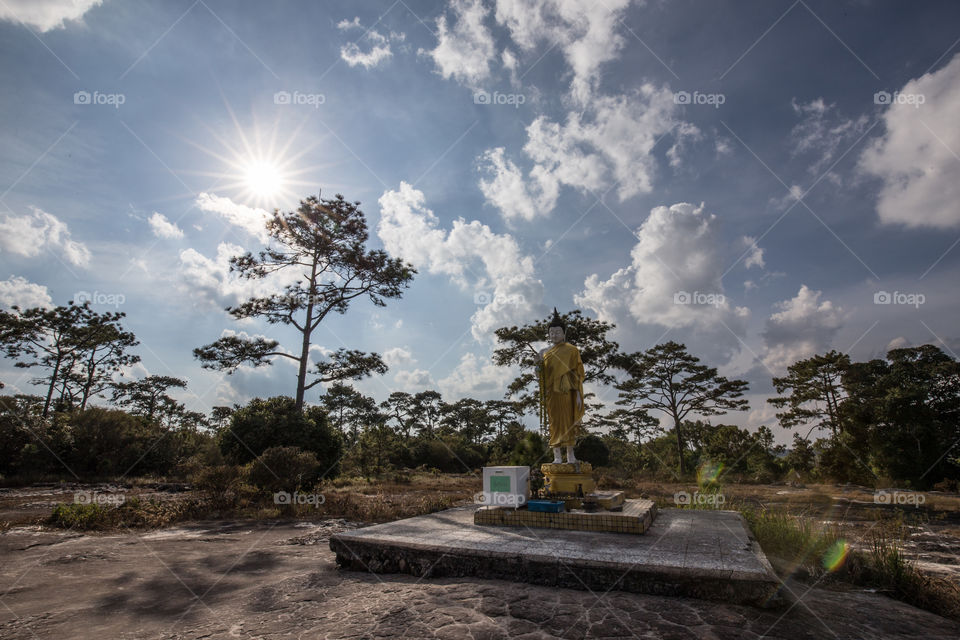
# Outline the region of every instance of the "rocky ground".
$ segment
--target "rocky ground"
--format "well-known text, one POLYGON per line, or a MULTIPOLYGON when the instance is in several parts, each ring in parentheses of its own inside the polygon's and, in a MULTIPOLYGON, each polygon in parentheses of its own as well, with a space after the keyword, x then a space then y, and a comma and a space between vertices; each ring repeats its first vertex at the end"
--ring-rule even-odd
POLYGON ((527 638, 959 638, 959 624, 874 593, 829 591, 803 584, 789 585, 797 600, 782 610, 764 610, 695 600, 617 593, 604 594, 471 579, 419 579, 408 576, 384 576, 338 570, 328 546, 329 535, 354 525, 340 520, 314 522, 204 522, 155 531, 99 535, 43 530, 35 526, 14 526, 0 535, 0 639, 50 638, 178 638, 527 638))

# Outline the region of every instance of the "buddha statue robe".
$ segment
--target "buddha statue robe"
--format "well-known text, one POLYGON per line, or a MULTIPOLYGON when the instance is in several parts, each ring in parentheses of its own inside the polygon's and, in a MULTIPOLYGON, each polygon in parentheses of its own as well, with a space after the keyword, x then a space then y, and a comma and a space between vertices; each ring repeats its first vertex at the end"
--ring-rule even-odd
POLYGON ((547 349, 543 354, 544 376, 544 388, 550 436, 549 447, 571 447, 575 445, 585 410, 583 399, 584 368, 577 348, 566 342, 560 342, 547 349))

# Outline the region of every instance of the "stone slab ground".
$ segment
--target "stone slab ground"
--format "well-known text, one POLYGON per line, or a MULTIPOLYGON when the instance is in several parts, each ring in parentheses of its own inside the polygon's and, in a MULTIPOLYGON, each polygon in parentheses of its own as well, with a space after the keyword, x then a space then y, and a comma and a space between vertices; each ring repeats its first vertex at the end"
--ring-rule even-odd
POLYGON ((466 506, 334 535, 329 544, 343 568, 380 573, 406 573, 427 578, 448 576, 505 579, 547 586, 571 588, 604 593, 611 590, 698 598, 767 607, 786 605, 780 583, 756 542, 750 538, 743 517, 734 511, 663 510, 644 535, 522 527, 501 527, 474 524, 475 507, 466 506))
POLYGON ((829 590, 803 583, 788 583, 798 601, 784 609, 767 609, 694 599, 612 591, 607 594, 477 578, 424 579, 402 574, 384 575, 338 570, 327 544, 331 534, 344 532, 345 522, 320 520, 313 522, 199 522, 156 531, 131 531, 106 535, 90 535, 20 526, 0 534, 0 637, 5 640, 92 639, 100 640, 155 639, 372 639, 376 638, 549 640, 553 638, 766 640, 863 639, 957 639, 957 623, 874 593, 829 590))

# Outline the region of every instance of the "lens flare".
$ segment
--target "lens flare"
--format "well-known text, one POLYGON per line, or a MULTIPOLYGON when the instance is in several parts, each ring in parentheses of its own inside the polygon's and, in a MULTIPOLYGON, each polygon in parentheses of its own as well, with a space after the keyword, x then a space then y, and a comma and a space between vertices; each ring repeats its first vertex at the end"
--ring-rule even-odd
POLYGON ((722 474, 724 465, 721 463, 714 463, 710 461, 706 461, 699 466, 697 473, 698 485, 702 487, 711 485, 716 483, 722 474))
POLYGON ((837 540, 826 552, 822 560, 823 567, 831 572, 835 571, 844 565, 850 551, 850 545, 844 540, 837 540))

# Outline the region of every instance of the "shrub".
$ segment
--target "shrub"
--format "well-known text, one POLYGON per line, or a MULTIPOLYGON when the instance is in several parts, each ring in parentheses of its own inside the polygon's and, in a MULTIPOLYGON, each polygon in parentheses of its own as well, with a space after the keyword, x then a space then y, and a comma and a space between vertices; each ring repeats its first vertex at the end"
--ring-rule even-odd
POLYGON ((0 400, 0 475, 8 476, 18 473, 22 470, 30 470, 30 461, 36 458, 36 436, 42 436, 45 431, 44 422, 35 412, 29 398, 9 396, 2 396, 0 400))
POLYGON ((577 446, 575 454, 578 459, 591 463, 594 466, 605 466, 609 464, 610 454, 609 449, 601 437, 593 434, 589 434, 582 439, 577 446))
POLYGON ((75 471, 83 475, 104 477, 130 473, 133 469, 139 475, 154 473, 160 475, 168 474, 176 462, 175 444, 169 431, 157 424, 119 410, 93 408, 59 416, 58 421, 64 422, 72 442, 69 458, 75 471))
POLYGON ((81 530, 102 529, 116 526, 119 521, 119 514, 116 507, 94 503, 79 504, 75 503, 56 505, 47 521, 48 525, 64 528, 81 530))
POLYGON ((190 476, 190 483, 207 498, 214 508, 222 509, 231 507, 235 505, 240 492, 241 480, 241 473, 239 468, 233 465, 216 465, 218 466, 202 467, 190 476))
POLYGON ((309 407, 304 412, 297 411, 294 399, 284 396, 278 396, 267 399, 254 399, 246 406, 236 411, 231 418, 230 426, 219 434, 219 444, 222 452, 228 461, 239 464, 248 463, 271 447, 295 447, 314 453, 319 464, 330 478, 339 472, 339 460, 341 456, 342 444, 339 435, 328 425, 324 411, 319 407, 309 407))
POLYGON ((296 447, 271 447, 262 453, 257 460, 250 463, 249 474, 250 481, 254 486, 271 493, 282 491, 292 492, 303 486, 313 486, 322 470, 315 454, 296 447))
POLYGON ((511 454, 509 463, 512 465, 527 466, 538 469, 542 463, 552 461, 552 456, 547 456, 547 441, 538 432, 527 431, 515 446, 511 454))
POLYGON ((442 438, 426 439, 419 440, 413 447, 413 458, 422 465, 438 469, 443 472, 452 473, 459 473, 468 472, 484 464, 485 456, 476 446, 456 436, 443 436, 442 438))

